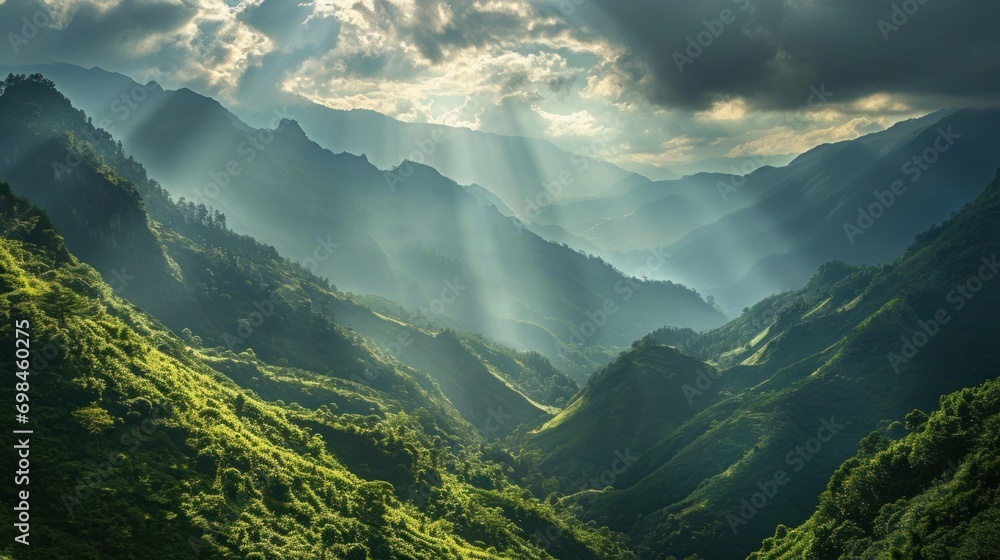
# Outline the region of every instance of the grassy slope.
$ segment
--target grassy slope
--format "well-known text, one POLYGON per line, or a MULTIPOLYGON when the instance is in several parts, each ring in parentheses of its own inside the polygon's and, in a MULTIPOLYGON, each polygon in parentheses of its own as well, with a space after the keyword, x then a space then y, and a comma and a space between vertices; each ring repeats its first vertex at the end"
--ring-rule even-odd
POLYGON ((637 454, 642 453, 669 434, 701 407, 690 406, 684 394, 676 389, 680 384, 693 383, 699 371, 708 372, 711 368, 699 360, 684 355, 669 346, 653 344, 625 353, 597 374, 570 406, 540 429, 527 435, 524 450, 535 455, 542 471, 568 482, 580 477, 588 478, 605 470, 617 457, 616 452, 637 454))

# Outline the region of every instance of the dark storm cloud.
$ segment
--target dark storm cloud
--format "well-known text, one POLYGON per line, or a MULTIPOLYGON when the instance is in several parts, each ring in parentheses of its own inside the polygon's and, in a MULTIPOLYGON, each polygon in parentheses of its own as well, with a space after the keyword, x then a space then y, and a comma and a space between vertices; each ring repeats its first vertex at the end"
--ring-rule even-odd
POLYGON ((551 33, 551 29, 526 29, 525 21, 534 15, 517 13, 512 3, 507 10, 498 10, 491 6, 485 8, 475 1, 451 2, 445 1, 417 2, 414 7, 417 13, 409 17, 403 14, 398 6, 387 0, 375 0, 370 8, 360 1, 351 8, 368 19, 391 30, 392 36, 415 46, 424 58, 434 64, 441 63, 446 59, 448 51, 510 43, 551 33), (441 11, 449 13, 448 18, 442 18, 441 11))
MULTIPOLYGON (((134 53, 128 51, 128 45, 153 34, 171 32, 184 26, 198 14, 194 7, 170 2, 135 0, 124 0, 118 4, 103 11, 90 4, 82 3, 75 5, 68 22, 58 23, 58 12, 30 38, 16 49, 5 48, 4 59, 15 62, 20 58, 34 58, 30 62, 46 59, 86 62, 96 60, 124 61, 133 57, 134 53)), ((0 5, 0 22, 9 23, 9 29, 3 29, 5 35, 11 32, 20 34, 22 17, 32 20, 36 13, 49 13, 40 3, 26 0, 10 0, 0 5)))
POLYGON ((702 109, 719 97, 744 96, 758 107, 791 108, 802 104, 811 85, 826 84, 838 92, 838 101, 847 101, 880 91, 916 96, 939 96, 973 104, 983 102, 1000 92, 1000 35, 995 28, 1000 18, 1000 2, 983 0, 710 0, 698 3, 676 0, 592 0, 578 8, 571 16, 591 30, 613 37, 629 51, 620 62, 637 79, 635 84, 649 99, 660 104, 702 109))
MULTIPOLYGON (((462 48, 487 45, 509 40, 513 31, 521 28, 522 18, 508 13, 483 12, 468 3, 456 4, 450 6, 454 14, 451 22, 440 30, 434 30, 423 24, 423 17, 415 22, 398 28, 401 35, 410 37, 425 57, 432 62, 440 62, 443 58, 443 51, 451 47, 462 48)), ((420 6, 426 11, 436 10, 436 4, 420 6)), ((427 17, 433 17, 432 13, 427 17)))

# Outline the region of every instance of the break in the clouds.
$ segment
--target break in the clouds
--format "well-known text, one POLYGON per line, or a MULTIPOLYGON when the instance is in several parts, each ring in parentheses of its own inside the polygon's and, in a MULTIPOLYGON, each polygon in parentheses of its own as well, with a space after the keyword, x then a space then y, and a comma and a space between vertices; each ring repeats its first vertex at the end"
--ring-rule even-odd
POLYGON ((939 108, 993 104, 1000 87, 1000 35, 992 29, 1000 17, 1000 4, 983 0, 710 0, 699 2, 671 0, 455 0, 323 0, 309 3, 292 0, 0 0, 0 24, 7 39, 1 59, 6 63, 60 61, 105 68, 176 87, 185 85, 251 110, 293 93, 339 109, 372 109, 405 121, 445 123, 501 133, 546 138, 569 150, 581 150, 596 136, 615 139, 600 156, 627 166, 684 164, 707 158, 797 153, 820 143, 848 139, 939 108))

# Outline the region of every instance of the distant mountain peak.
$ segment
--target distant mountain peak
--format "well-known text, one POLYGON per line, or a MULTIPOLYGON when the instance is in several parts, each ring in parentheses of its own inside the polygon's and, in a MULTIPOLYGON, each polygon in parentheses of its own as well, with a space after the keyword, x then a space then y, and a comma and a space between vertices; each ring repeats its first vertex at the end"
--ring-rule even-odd
POLYGON ((296 120, 287 118, 282 118, 279 123, 279 128, 284 129, 289 129, 296 130, 300 132, 304 135, 300 125, 296 120))
POLYGON ((277 129, 289 138, 293 138, 297 141, 304 141, 313 142, 307 135, 297 120, 285 117, 283 117, 279 122, 277 129))

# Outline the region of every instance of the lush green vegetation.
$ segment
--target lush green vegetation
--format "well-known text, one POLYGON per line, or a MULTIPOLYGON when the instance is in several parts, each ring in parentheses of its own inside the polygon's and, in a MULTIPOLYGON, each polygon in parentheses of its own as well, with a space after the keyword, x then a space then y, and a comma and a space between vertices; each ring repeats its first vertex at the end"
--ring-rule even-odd
MULTIPOLYGON (((14 318, 29 318, 37 351, 32 381, 33 473, 40 482, 33 496, 31 557, 44 558, 543 558, 627 558, 631 554, 615 534, 578 521, 562 505, 543 503, 514 483, 513 458, 496 442, 485 446, 482 441, 513 429, 525 418, 510 420, 497 435, 480 427, 492 406, 505 412, 521 407, 538 420, 547 413, 519 392, 534 393, 547 402, 565 397, 573 382, 535 354, 518 354, 477 337, 416 327, 381 316, 263 244, 228 231, 223 215, 184 201, 174 203, 108 135, 94 129, 40 76, 8 78, 0 99, 0 119, 10 129, 1 141, 21 155, 3 169, 15 181, 14 188, 52 211, 53 218, 20 198, 5 183, 0 188, 0 316, 6 325, 14 318), (421 336, 443 371, 467 371, 463 386, 393 358, 386 346, 337 323, 341 316, 393 341, 403 332, 421 336), (83 155, 61 182, 50 174, 52 158, 71 152, 83 155), (455 391, 479 387, 479 402, 453 403, 455 391), (98 272, 72 257, 69 248, 87 253, 98 272), (118 200, 111 213, 86 199, 118 200), (65 225, 72 233, 65 246, 55 228, 65 225)), ((12 348, 11 331, 4 330, 0 342, 12 348)), ((4 486, 3 500, 12 501, 11 488, 4 486)), ((0 397, 12 399, 7 385, 0 397)))
POLYGON ((640 557, 662 559, 697 554, 709 558, 741 557, 756 549, 778 524, 795 525, 807 519, 831 475, 857 451, 858 442, 873 429, 885 432, 914 408, 927 409, 943 395, 994 377, 1000 362, 1000 351, 993 342, 1000 333, 995 313, 1000 309, 1000 284, 990 280, 989 262, 1000 252, 1000 179, 989 186, 977 200, 931 234, 921 236, 905 256, 886 266, 856 267, 835 262, 822 266, 805 289, 765 299, 725 326, 696 336, 666 329, 648 337, 595 378, 567 409, 525 439, 526 457, 538 456, 543 478, 554 477, 572 493, 562 501, 580 508, 582 517, 630 535, 640 557), (594 449, 632 449, 636 457, 631 466, 595 488, 589 482, 602 467, 591 457, 594 449), (664 359, 668 351, 659 337, 719 368, 718 373, 695 377, 693 364, 664 359), (781 471, 789 478, 758 508, 743 506, 781 471), (635 416, 643 416, 642 427, 663 426, 652 438, 630 427, 635 416), (824 423, 838 426, 833 437, 816 438, 824 423), (812 439, 814 452, 796 455, 812 439), (931 325, 940 312, 947 322, 931 325), (903 340, 918 341, 910 350, 903 340))
POLYGON ((695 385, 699 376, 715 372, 711 367, 670 347, 656 343, 649 337, 632 351, 621 355, 595 375, 589 384, 563 412, 539 429, 526 435, 524 449, 545 475, 557 477, 559 491, 574 493, 582 488, 599 491, 612 483, 599 481, 601 476, 615 462, 619 467, 615 479, 622 475, 632 464, 624 465, 620 455, 639 455, 666 437, 704 406, 705 400, 694 405, 680 388, 686 384, 695 385))
MULTIPOLYGON (((194 557, 289 558, 615 558, 629 555, 610 533, 591 530, 557 507, 539 502, 510 482, 496 464, 483 460, 473 444, 449 446, 407 414, 393 411, 392 397, 326 376, 264 364, 249 351, 221 356, 186 345, 156 321, 117 297, 92 269, 71 257, 43 213, 18 200, 4 184, 0 189, 0 216, 4 225, 0 248, 0 320, 9 325, 14 318, 31 320, 35 359, 31 390, 33 504, 30 558, 194 557), (263 392, 295 394, 312 407, 265 400, 219 372, 238 370, 263 392), (549 542, 536 537, 549 530, 549 542)), ((4 329, 1 343, 13 348, 11 330, 4 329)), ((12 501, 11 486, 4 486, 4 501, 12 501)), ((2 398, 11 399, 11 387, 5 385, 2 398)))
MULTIPOLYGON (((51 214, 57 227, 72 232, 67 238, 70 248, 99 270, 117 292, 147 310, 177 333, 190 332, 189 340, 207 348, 219 347, 238 353, 250 348, 263 360, 355 380, 385 390, 401 383, 391 367, 380 365, 390 354, 423 371, 408 370, 407 376, 421 388, 407 393, 403 406, 409 410, 439 411, 449 408, 440 402, 431 407, 421 395, 446 397, 477 430, 493 410, 515 415, 491 435, 507 435, 519 422, 533 422, 546 412, 528 398, 549 406, 575 392, 575 383, 535 354, 519 354, 473 335, 457 334, 467 342, 455 343, 452 337, 440 337, 427 321, 416 321, 400 308, 395 314, 339 292, 301 264, 280 257, 274 248, 227 230, 225 216, 187 200, 172 201, 165 190, 105 132, 97 129, 43 78, 11 76, 0 99, 0 119, 11 133, 0 140, 0 147, 23 154, 4 171, 17 180, 12 186, 51 214), (40 172, 57 157, 80 153, 85 153, 64 178, 40 172), (125 253, 116 238, 101 234, 105 229, 147 240, 143 250, 125 253), (110 196, 130 201, 111 212, 85 201, 110 196), (130 229, 118 232, 123 215, 129 216, 130 229), (45 151, 20 149, 32 145, 50 146, 45 151), (66 145, 64 136, 85 140, 66 145)), ((450 425, 453 420, 438 415, 430 425, 450 425)))
POLYGON ((866 560, 924 559, 929 560, 976 560, 996 557, 1000 544, 1000 460, 996 449, 1000 448, 1000 382, 994 381, 942 397, 941 408, 930 415, 916 409, 906 417, 906 428, 910 433, 896 441, 879 432, 874 432, 860 442, 858 454, 844 463, 832 477, 816 511, 810 519, 795 529, 779 526, 774 536, 764 540, 761 550, 750 555, 749 560, 856 558, 866 560))

